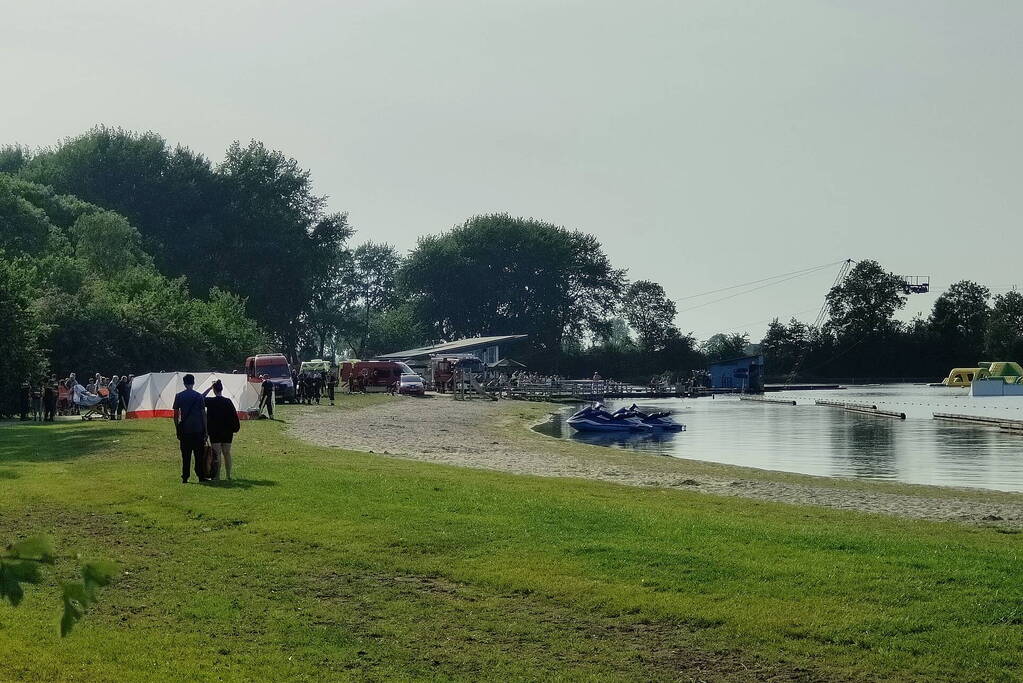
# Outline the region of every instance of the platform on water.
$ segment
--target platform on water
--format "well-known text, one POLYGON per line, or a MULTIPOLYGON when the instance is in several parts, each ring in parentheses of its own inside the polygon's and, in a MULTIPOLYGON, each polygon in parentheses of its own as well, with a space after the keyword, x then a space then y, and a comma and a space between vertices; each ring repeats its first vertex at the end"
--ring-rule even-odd
POLYGON ((839 384, 822 384, 802 383, 800 384, 765 384, 764 388, 764 392, 790 391, 805 391, 828 390, 841 390, 846 388, 839 384))

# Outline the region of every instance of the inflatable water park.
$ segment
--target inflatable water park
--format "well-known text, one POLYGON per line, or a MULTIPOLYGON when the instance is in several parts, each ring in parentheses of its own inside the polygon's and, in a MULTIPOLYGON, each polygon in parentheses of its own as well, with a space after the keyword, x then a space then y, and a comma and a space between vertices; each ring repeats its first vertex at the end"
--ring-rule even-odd
POLYGON ((953 368, 947 377, 942 381, 941 385, 950 387, 970 388, 970 396, 1023 396, 1023 368, 1018 363, 1009 361, 999 361, 997 362, 979 362, 976 367, 964 368, 953 368))

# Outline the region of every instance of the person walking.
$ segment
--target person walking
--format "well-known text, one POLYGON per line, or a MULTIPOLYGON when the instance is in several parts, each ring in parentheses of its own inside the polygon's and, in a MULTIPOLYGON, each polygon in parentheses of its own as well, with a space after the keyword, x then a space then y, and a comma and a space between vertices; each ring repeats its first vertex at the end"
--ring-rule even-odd
POLYGON ((207 431, 205 405, 202 395, 194 390, 195 379, 192 374, 186 374, 183 378, 184 390, 176 394, 173 404, 174 414, 173 418, 182 458, 182 483, 187 483, 190 475, 190 461, 194 456, 194 470, 199 481, 208 481, 203 460, 207 431))
MULTIPOLYGON (((215 476, 219 480, 221 471, 226 473, 227 480, 232 480, 232 460, 231 451, 233 435, 239 431, 240 425, 236 407, 231 399, 222 395, 223 389, 223 383, 218 379, 210 386, 216 396, 209 398, 205 398, 205 404, 207 416, 207 427, 209 438, 215 457, 211 477, 215 476)), ((204 396, 211 390, 207 389, 204 396)))
POLYGON ((261 386, 261 395, 259 409, 260 415, 265 406, 269 419, 274 420, 273 410, 274 384, 265 373, 261 386))

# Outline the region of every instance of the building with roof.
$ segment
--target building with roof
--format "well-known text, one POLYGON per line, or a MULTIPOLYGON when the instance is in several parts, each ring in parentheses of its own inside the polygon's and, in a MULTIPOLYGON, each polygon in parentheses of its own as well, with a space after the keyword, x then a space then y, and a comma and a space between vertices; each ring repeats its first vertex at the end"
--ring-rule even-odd
POLYGON ((376 360, 402 361, 414 367, 427 365, 431 356, 449 354, 472 354, 488 365, 493 365, 502 360, 502 350, 510 344, 528 337, 524 334, 478 337, 471 338, 385 354, 377 356, 376 360))
POLYGON ((708 365, 711 387, 718 389, 735 389, 755 393, 763 392, 764 355, 752 355, 715 362, 708 365))

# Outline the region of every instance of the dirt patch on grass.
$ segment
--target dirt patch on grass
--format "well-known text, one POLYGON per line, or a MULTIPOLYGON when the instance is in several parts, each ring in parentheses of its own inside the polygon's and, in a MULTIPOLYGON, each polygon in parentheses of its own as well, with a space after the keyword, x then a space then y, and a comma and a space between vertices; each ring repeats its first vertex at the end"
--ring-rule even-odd
MULTIPOLYGON (((437 626, 432 637, 409 648, 420 651, 419 664, 440 674, 492 680, 495 673, 481 663, 489 659, 486 651, 515 652, 525 661, 557 661, 555 668, 544 668, 548 675, 577 675, 596 665, 603 675, 626 680, 737 681, 835 681, 835 676, 782 662, 767 662, 734 649, 713 650, 695 645, 695 633, 710 626, 665 622, 629 622, 627 617, 601 615, 592 611, 582 612, 564 604, 529 593, 497 593, 437 576, 369 573, 362 575, 342 575, 332 572, 317 578, 316 598, 348 604, 352 601, 379 609, 389 603, 400 603, 407 614, 428 613, 437 626), (434 646, 430 639, 444 640, 443 648, 434 646)), ((387 623, 386 607, 375 614, 373 609, 349 610, 343 627, 371 641, 387 638, 394 626, 387 623)), ((373 652, 362 651, 370 665, 373 652)))
POLYGON ((733 468, 741 476, 721 476, 727 466, 716 467, 718 474, 708 474, 706 464, 682 459, 635 455, 551 439, 525 429, 508 428, 522 422, 520 404, 507 402, 455 401, 446 396, 421 399, 407 398, 360 409, 297 408, 289 416, 291 435, 309 443, 422 461, 538 476, 586 478, 636 486, 674 488, 719 495, 877 513, 910 518, 962 522, 1011 529, 1023 528, 1023 504, 1000 500, 994 495, 987 501, 976 495, 911 495, 870 488, 853 489, 821 484, 784 482, 751 477, 748 470, 733 468))

